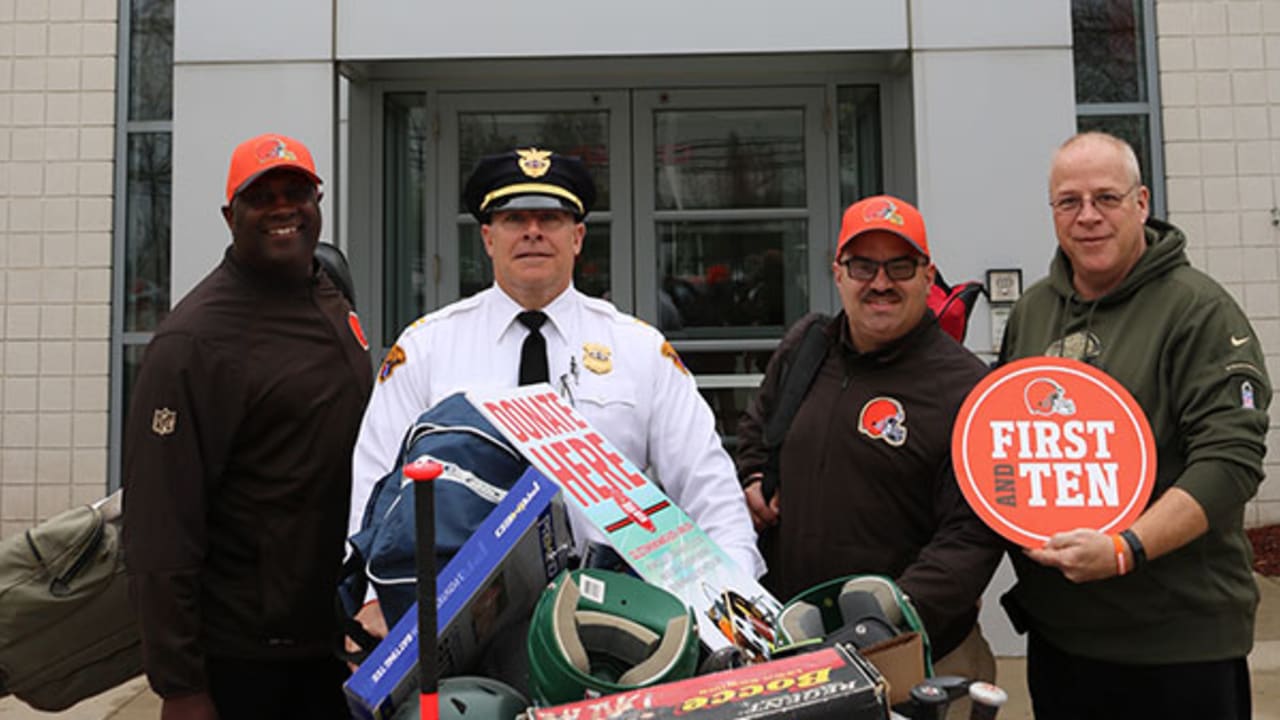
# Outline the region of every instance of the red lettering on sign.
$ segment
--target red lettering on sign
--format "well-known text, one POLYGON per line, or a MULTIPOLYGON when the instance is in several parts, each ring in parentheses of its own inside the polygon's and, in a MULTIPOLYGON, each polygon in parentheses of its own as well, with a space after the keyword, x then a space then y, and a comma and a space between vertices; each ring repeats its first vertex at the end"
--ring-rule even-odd
POLYGON ((513 417, 505 406, 505 403, 501 404, 489 402, 485 402, 485 409, 505 428, 514 436, 516 442, 521 443, 528 441, 529 437, 522 429, 521 425, 517 418, 513 417))
POLYGON ((613 470, 597 450, 589 445, 580 437, 572 437, 567 440, 570 447, 593 469, 599 474, 601 478, 612 487, 620 491, 625 491, 630 489, 625 477, 620 477, 614 474, 613 470))
POLYGON ((561 487, 572 495, 580 506, 591 506, 599 501, 592 488, 576 470, 581 467, 566 458, 564 444, 557 442, 547 446, 527 446, 530 453, 537 457, 545 469, 550 471, 553 478, 561 487), (554 446, 559 446, 558 450, 553 452, 554 446), (583 497, 582 492, 586 492, 587 498, 583 497))
POLYGON ((565 434, 573 431, 573 429, 559 411, 553 404, 548 403, 546 395, 531 396, 529 399, 536 404, 544 419, 555 431, 555 434, 565 434))
POLYGON ((569 423, 573 426, 580 429, 586 429, 590 426, 578 418, 570 407, 566 406, 558 395, 554 393, 545 393, 538 397, 559 414, 569 423))
POLYGON ((543 417, 541 409, 534 403, 530 402, 528 398, 515 398, 511 400, 512 406, 531 430, 532 440, 541 440, 556 434, 543 417))
POLYGON ((631 488, 637 488, 642 486, 646 483, 643 475, 631 472, 627 469, 623 458, 616 453, 609 451, 604 440, 598 433, 590 432, 585 435, 586 440, 593 446, 621 473, 632 482, 631 488))

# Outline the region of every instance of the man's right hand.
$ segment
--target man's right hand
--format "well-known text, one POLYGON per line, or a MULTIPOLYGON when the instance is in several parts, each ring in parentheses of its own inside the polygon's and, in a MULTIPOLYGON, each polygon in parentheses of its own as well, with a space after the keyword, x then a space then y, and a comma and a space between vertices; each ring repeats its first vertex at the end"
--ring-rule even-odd
POLYGON ((767 503, 764 499, 760 480, 756 480, 747 484, 744 488, 744 493, 754 526, 757 531, 774 526, 778 523, 780 515, 780 489, 767 503))
MULTIPOLYGON (((388 633, 388 628, 378 600, 370 600, 354 616, 354 620, 358 622, 368 633, 379 640, 386 637, 388 633)), ((345 637, 344 644, 346 651, 350 653, 358 652, 360 648, 358 644, 349 637, 345 637)), ((357 666, 348 662, 349 669, 354 672, 357 666)), ((372 650, 372 648, 365 648, 365 650, 372 650)))
POLYGON ((202 692, 193 694, 163 699, 160 720, 218 720, 219 716, 210 696, 202 692))

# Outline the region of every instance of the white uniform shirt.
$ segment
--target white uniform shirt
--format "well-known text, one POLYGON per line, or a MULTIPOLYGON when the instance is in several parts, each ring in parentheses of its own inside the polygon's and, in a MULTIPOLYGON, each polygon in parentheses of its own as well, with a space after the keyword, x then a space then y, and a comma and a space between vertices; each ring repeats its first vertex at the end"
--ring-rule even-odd
MULTIPOLYGON (((571 287, 542 310, 549 316, 541 331, 546 340, 550 381, 599 432, 661 485, 667 494, 742 568, 758 578, 766 568, 756 546, 756 536, 733 466, 714 428, 713 415, 689 375, 656 329, 618 310, 608 302, 587 297, 571 287)), ((384 362, 362 422, 353 460, 353 483, 349 530, 356 533, 375 482, 392 469, 405 433, 423 411, 455 392, 516 387, 521 346, 529 331, 515 319, 523 309, 496 286, 422 317, 403 331, 390 355, 397 363, 384 362)), ((577 539, 603 541, 603 536, 576 508, 570 507, 570 521, 577 539)))

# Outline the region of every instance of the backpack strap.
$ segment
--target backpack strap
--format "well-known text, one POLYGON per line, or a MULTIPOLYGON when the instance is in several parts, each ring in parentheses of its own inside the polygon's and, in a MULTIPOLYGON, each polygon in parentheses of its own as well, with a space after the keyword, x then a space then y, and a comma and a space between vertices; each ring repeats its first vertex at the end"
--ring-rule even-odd
POLYGON ((776 492, 779 483, 780 449, 783 440, 826 355, 830 342, 825 329, 831 317, 819 313, 806 328, 801 341, 791 353, 784 364, 778 401, 773 412, 767 420, 763 432, 763 443, 768 452, 761 488, 765 500, 769 501, 776 492))

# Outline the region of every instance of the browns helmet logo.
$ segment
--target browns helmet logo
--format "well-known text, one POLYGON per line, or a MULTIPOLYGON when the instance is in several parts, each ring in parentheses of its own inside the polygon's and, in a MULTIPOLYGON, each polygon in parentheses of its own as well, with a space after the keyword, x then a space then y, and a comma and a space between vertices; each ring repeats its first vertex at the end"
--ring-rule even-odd
POLYGON ((1024 390, 1024 399, 1028 410, 1032 415, 1047 416, 1059 415, 1066 416, 1074 415, 1076 411, 1075 403, 1066 397, 1066 393, 1063 387, 1054 380, 1046 378, 1037 378, 1028 383, 1024 390))
POLYGON ((868 203, 864 209, 864 219, 869 221, 876 220, 886 221, 894 225, 900 226, 904 225, 904 219, 898 211, 897 205, 887 198, 880 198, 868 203))
POLYGON ((859 431, 872 438, 882 440, 895 447, 903 445, 907 437, 907 432, 905 412, 901 404, 895 399, 881 396, 868 401, 861 411, 859 417, 859 431))
POLYGON ((256 157, 260 165, 276 159, 282 159, 292 161, 296 161, 298 156, 288 148, 282 139, 274 138, 264 142, 257 147, 256 157))

